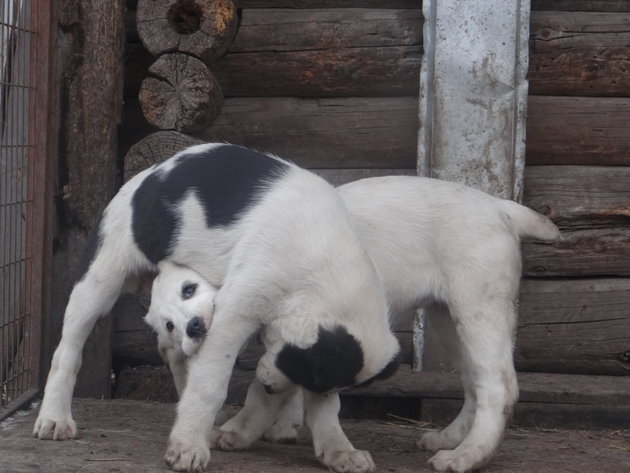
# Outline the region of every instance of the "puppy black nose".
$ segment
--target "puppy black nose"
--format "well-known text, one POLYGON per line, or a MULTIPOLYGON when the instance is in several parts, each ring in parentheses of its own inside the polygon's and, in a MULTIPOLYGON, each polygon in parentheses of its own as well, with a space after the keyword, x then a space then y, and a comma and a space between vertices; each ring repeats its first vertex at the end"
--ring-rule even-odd
POLYGON ((207 330, 205 326, 204 321, 199 317, 194 317, 187 323, 186 330, 186 334, 191 338, 201 338, 206 335, 207 330))
POLYGON ((273 386, 267 385, 263 385, 264 388, 267 394, 271 395, 275 394, 275 392, 272 387, 273 386))

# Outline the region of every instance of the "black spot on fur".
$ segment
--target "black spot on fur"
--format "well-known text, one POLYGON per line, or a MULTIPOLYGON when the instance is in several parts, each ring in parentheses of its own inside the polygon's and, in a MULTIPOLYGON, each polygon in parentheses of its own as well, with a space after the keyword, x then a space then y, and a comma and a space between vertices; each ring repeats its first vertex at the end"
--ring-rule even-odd
POLYGON ((345 387, 355 384, 357 375, 363 367, 363 352, 358 341, 343 326, 337 326, 331 331, 320 327, 317 342, 306 350, 292 345, 286 344, 278 355, 276 361, 277 368, 285 374, 289 380, 313 392, 322 393, 333 389, 345 387))
POLYGON ((387 379, 394 375, 398 368, 400 364, 400 352, 398 352, 386 366, 378 374, 358 385, 357 387, 361 387, 366 386, 374 382, 374 381, 387 379))
POLYGON ((155 264, 167 257, 175 244, 174 240, 179 220, 174 208, 185 196, 188 191, 193 190, 203 205, 208 228, 231 225, 243 214, 245 210, 256 202, 260 195, 273 179, 281 176, 288 168, 287 164, 271 157, 245 148, 231 145, 224 145, 199 153, 181 155, 172 169, 164 177, 159 173, 160 165, 144 180, 133 196, 132 205, 133 210, 132 229, 135 242, 148 259, 155 264))
POLYGON ((77 281, 81 281, 85 276, 97 253, 102 245, 103 238, 100 229, 101 222, 99 221, 95 229, 91 231, 88 237, 87 244, 85 248, 79 264, 79 269, 77 281))

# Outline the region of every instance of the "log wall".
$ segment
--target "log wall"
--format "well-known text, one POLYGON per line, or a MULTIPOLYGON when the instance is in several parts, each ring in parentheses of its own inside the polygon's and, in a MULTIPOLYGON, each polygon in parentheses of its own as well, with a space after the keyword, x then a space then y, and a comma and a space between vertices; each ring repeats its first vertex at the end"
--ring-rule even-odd
MULTIPOLYGON (((630 5, 622 0, 532 0, 525 203, 552 218, 562 229, 564 241, 552 245, 529 241, 523 244, 524 264, 516 361, 519 369, 574 373, 627 374, 630 364, 630 300, 626 297, 630 283, 630 5)), ((193 134, 196 139, 230 141, 289 157, 301 165, 316 169, 336 184, 369 175, 414 173, 416 162, 418 73, 422 56, 422 18, 419 2, 368 0, 238 0, 242 23, 226 56, 210 66, 225 95, 222 111, 212 124, 193 134)), ((133 26, 134 2, 129 1, 125 93, 121 156, 132 145, 155 130, 143 120, 136 100, 139 88, 153 59, 139 43, 133 26)), ((411 321, 397 327, 409 358, 411 353, 411 321)), ((130 346, 119 333, 120 346, 130 346)))

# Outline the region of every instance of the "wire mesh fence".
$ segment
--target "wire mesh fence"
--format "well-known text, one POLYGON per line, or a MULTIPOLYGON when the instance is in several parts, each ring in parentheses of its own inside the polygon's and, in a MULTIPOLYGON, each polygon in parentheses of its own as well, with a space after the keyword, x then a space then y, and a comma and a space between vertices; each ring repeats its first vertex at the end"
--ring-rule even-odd
POLYGON ((14 404, 28 391, 36 387, 39 359, 35 345, 41 343, 38 331, 40 312, 33 304, 33 240, 43 237, 33 232, 40 225, 33 225, 33 205, 35 167, 44 165, 43 156, 36 160, 33 129, 33 116, 37 79, 33 60, 37 54, 37 32, 33 28, 37 21, 38 0, 1 0, 0 5, 0 414, 14 404))

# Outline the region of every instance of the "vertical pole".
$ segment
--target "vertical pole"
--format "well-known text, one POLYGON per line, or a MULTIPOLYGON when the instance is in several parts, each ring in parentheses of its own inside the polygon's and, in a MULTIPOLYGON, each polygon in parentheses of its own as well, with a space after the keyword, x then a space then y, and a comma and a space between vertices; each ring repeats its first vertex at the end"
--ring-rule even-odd
MULTIPOLYGON (((530 0, 424 0, 424 54, 420 76, 420 125, 418 145, 418 174, 463 183, 502 198, 521 200, 525 151, 525 124, 528 86, 527 79, 530 0)), ((418 316, 415 326, 422 329, 423 338, 417 335, 416 358, 429 369, 433 363, 424 355, 433 352, 431 334, 426 332, 425 318, 432 316, 429 309, 418 316)))

